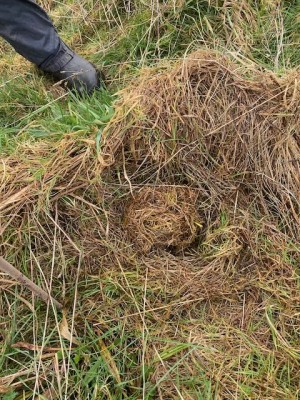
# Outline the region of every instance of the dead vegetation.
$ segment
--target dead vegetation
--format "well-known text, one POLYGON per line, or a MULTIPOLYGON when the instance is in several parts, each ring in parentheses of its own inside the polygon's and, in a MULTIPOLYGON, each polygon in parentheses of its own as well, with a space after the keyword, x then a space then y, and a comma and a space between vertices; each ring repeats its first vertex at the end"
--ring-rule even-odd
POLYGON ((153 249, 160 248, 164 249, 173 248, 177 250, 186 248, 194 242, 200 225, 200 218, 195 209, 197 196, 191 189, 182 187, 174 187, 168 188, 164 187, 152 188, 146 186, 134 196, 134 200, 130 199, 125 211, 124 226, 133 242, 144 252, 148 252, 153 249))
MULTIPOLYGON (((142 366, 149 366, 150 398, 195 398, 190 389, 193 384, 204 394, 203 380, 209 380, 212 398, 296 398, 299 378, 299 299, 297 266, 299 262, 299 178, 300 142, 299 137, 300 109, 299 74, 293 72, 281 78, 231 60, 214 52, 197 52, 171 66, 145 70, 140 79, 121 93, 114 117, 105 130, 101 151, 97 153, 94 139, 80 138, 80 133, 67 135, 57 147, 45 141, 19 147, 15 154, 2 160, 0 193, 1 253, 17 262, 25 250, 35 277, 41 265, 47 284, 53 287, 53 296, 67 305, 76 299, 75 331, 80 337, 82 317, 102 331, 122 321, 123 330, 137 337, 136 350, 142 366), (97 289, 88 296, 79 287, 76 296, 70 291, 78 277, 89 276, 97 289), (276 370, 270 382, 264 363, 274 362, 276 370), (282 382, 288 364, 289 369, 286 388, 282 382)), ((134 393, 136 387, 144 387, 146 377, 130 366, 122 372, 127 395, 134 393)), ((5 296, 1 300, 0 313, 4 312, 5 296)))

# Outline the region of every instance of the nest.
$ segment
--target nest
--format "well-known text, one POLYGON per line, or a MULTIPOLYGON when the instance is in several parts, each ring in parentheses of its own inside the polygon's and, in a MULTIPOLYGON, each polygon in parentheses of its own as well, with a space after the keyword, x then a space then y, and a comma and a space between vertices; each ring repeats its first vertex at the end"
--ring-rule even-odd
POLYGON ((153 249, 166 249, 171 248, 175 250, 182 250, 187 248, 195 241, 200 224, 200 217, 196 209, 197 193, 189 188, 181 187, 160 187, 156 188, 144 187, 129 203, 126 208, 124 221, 126 229, 131 240, 142 252, 146 253, 153 249))
POLYGON ((284 224, 293 236, 300 233, 299 205, 300 201, 299 156, 300 152, 299 127, 300 114, 299 110, 300 96, 297 72, 292 72, 282 78, 233 63, 229 58, 213 52, 199 51, 170 68, 157 74, 146 70, 143 76, 123 93, 123 99, 115 117, 104 133, 103 153, 110 156, 111 165, 125 165, 132 184, 151 183, 163 177, 167 184, 183 184, 203 190, 208 207, 222 203, 231 208, 247 209, 253 198, 259 208, 272 219, 276 218, 278 224, 284 224), (240 201, 245 197, 245 203, 234 205, 237 189, 240 201), (140 173, 135 173, 138 164, 140 173))

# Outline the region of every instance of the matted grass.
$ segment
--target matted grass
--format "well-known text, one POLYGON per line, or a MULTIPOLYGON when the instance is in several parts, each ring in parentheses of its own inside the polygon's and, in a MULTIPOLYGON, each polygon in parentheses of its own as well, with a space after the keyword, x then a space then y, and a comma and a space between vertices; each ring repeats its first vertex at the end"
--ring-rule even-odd
POLYGON ((0 216, 1 254, 65 305, 65 311, 61 313, 42 303, 4 274, 0 274, 0 397, 5 400, 30 399, 297 399, 299 395, 299 167, 299 72, 286 70, 298 64, 297 30, 299 5, 295 2, 261 2, 186 1, 150 2, 109 0, 93 1, 45 2, 66 39, 108 72, 111 91, 121 87, 117 102, 104 90, 91 98, 79 100, 60 91, 32 69, 6 67, 15 63, 6 47, 2 57, 1 117, 0 216), (218 52, 207 50, 185 55, 187 51, 197 47, 217 48, 218 52), (155 210, 164 214, 160 231, 155 210), (180 229, 190 233, 183 247, 180 229), (144 195, 147 207, 138 204, 144 195), (181 193, 190 193, 185 202, 181 193), (142 238, 148 238, 140 251, 142 238))
MULTIPOLYGON (((44 287, 51 288, 52 295, 65 305, 67 314, 62 327, 57 314, 35 301, 35 312, 25 300, 24 290, 13 296, 10 280, 6 284, 1 303, 22 311, 23 319, 15 319, 13 332, 10 318, 3 318, 6 346, 2 367, 7 370, 16 363, 22 363, 34 370, 25 370, 29 395, 51 391, 52 396, 107 398, 208 398, 282 398, 291 397, 297 392, 299 360, 298 345, 298 270, 298 172, 294 160, 298 158, 299 94, 297 88, 297 73, 281 78, 236 64, 214 52, 198 52, 171 67, 147 72, 123 93, 116 107, 116 113, 105 129, 97 152, 96 140, 78 133, 66 135, 57 146, 50 141, 19 145, 15 153, 3 159, 1 197, 2 251, 44 287), (153 210, 158 210, 165 207, 160 230, 153 210), (190 225, 169 225, 182 217, 183 209, 190 225), (77 341, 69 348, 66 322, 77 341), (195 216, 190 219, 192 193, 197 193, 192 209, 195 216), (26 348, 26 342, 34 346, 35 356, 26 348), (143 247, 142 254, 135 246, 135 238, 143 247), (150 193, 142 204, 144 187, 150 193), (180 236, 188 228, 186 240, 180 236), (132 195, 135 200, 127 211, 132 195)), ((23 385, 18 376, 13 378, 11 387, 23 385)))

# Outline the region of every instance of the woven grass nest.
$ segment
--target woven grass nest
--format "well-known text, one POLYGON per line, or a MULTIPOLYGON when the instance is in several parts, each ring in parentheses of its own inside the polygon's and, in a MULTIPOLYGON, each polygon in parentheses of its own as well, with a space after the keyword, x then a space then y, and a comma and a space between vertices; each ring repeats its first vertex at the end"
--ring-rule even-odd
POLYGON ((201 225, 200 218, 196 208, 197 198, 197 193, 192 189, 185 187, 178 187, 145 187, 132 198, 128 202, 125 212, 125 227, 131 240, 139 250, 146 253, 154 249, 166 249, 171 248, 178 251, 188 248, 195 240, 199 231, 201 225))

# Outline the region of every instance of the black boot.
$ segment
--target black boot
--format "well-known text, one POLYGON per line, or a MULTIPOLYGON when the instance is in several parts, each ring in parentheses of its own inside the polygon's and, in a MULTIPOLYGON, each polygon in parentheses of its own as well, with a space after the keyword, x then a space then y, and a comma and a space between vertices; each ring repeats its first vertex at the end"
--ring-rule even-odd
POLYGON ((99 74, 93 65, 79 56, 71 50, 63 43, 56 31, 49 17, 43 9, 33 0, 0 0, 0 35, 10 43, 18 53, 22 55, 28 60, 34 63, 40 69, 51 74, 56 80, 61 81, 68 89, 76 91, 80 95, 85 93, 90 94, 101 85, 99 74))
POLYGON ((61 82, 61 85, 75 92, 80 95, 84 95, 85 94, 90 95, 94 90, 98 89, 102 86, 103 82, 99 71, 89 62, 75 53, 62 42, 61 43, 60 49, 55 57, 52 57, 41 64, 39 68, 45 72, 49 73, 56 81, 61 82))

